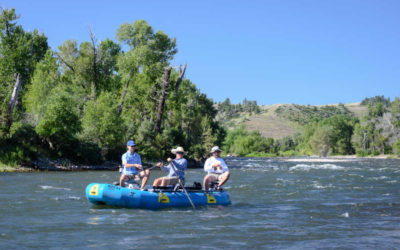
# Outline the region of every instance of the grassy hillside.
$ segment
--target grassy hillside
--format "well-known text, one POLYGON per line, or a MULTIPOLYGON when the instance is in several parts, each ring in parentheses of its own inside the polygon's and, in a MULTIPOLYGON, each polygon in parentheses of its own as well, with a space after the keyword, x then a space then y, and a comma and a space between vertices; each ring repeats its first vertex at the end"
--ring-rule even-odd
POLYGON ((343 104, 317 105, 313 106, 309 105, 283 104, 266 105, 260 106, 261 112, 258 114, 243 112, 238 113, 235 117, 227 119, 219 119, 227 129, 233 129, 243 125, 247 128, 248 131, 259 131, 263 136, 278 139, 288 136, 292 136, 297 132, 301 132, 304 126, 310 119, 328 117, 340 113, 344 113, 351 114, 357 117, 361 117, 367 113, 367 106, 361 106, 360 103, 351 103, 349 104, 343 104))
POLYGON ((257 115, 249 116, 244 123, 246 127, 249 131, 259 131, 264 137, 268 137, 276 139, 282 138, 288 136, 294 135, 300 128, 298 124, 289 120, 288 119, 277 114, 276 109, 283 105, 277 104, 274 105, 262 106, 262 112, 257 115))

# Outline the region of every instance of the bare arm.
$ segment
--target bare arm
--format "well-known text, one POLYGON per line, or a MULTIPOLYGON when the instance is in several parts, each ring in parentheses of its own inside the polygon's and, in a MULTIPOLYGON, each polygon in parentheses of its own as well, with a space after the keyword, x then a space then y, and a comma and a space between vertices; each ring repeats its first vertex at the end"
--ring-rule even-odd
POLYGON ((218 161, 218 163, 213 164, 211 167, 215 169, 215 170, 219 168, 222 169, 221 162, 218 161))
POLYGON ((126 168, 136 168, 140 170, 142 169, 142 165, 138 164, 132 164, 126 163, 124 164, 126 168))

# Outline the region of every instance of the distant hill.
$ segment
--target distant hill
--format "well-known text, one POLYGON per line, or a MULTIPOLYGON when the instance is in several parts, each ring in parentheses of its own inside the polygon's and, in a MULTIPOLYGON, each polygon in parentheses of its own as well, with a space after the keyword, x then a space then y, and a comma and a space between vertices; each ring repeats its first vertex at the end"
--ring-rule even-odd
POLYGON ((361 106, 360 103, 350 103, 348 104, 313 105, 281 104, 267 105, 259 106, 260 110, 258 114, 254 112, 239 112, 232 117, 226 118, 220 116, 216 116, 227 129, 232 129, 243 125, 250 131, 259 131, 263 136, 278 139, 288 136, 292 136, 297 132, 301 132, 304 126, 313 119, 324 118, 339 114, 348 114, 357 117, 361 117, 367 113, 367 106, 361 106))

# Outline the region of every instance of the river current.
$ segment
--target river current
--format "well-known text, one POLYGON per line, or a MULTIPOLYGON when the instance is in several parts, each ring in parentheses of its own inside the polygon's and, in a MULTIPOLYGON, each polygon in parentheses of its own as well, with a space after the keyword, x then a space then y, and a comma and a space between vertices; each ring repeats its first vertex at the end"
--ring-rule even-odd
MULTIPOLYGON (((194 210, 190 208, 153 211, 136 209, 123 209, 93 206, 85 198, 85 188, 90 182, 110 183, 118 179, 119 173, 102 171, 72 172, 7 173, 0 174, 0 249, 24 249, 28 248, 49 249, 71 248, 78 249, 100 248, 109 249, 152 249, 161 248, 240 249, 244 248, 301 249, 329 248, 352 249, 371 249, 376 248, 387 249, 400 248, 400 160, 369 159, 338 161, 310 162, 306 160, 289 161, 282 159, 248 158, 226 158, 227 163, 231 171, 231 178, 225 186, 231 197, 232 205, 225 207, 205 207, 194 210)), ((187 184, 203 179, 204 174, 203 169, 189 169, 186 173, 187 184)), ((162 174, 160 170, 151 171, 150 183, 162 174)))

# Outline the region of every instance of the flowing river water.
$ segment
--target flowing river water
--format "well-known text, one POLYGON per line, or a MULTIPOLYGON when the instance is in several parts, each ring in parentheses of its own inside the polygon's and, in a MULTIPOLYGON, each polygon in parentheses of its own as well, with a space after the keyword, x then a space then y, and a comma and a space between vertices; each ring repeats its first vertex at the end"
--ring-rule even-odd
MULTIPOLYGON (((87 172, 60 172, 12 173, 0 174, 0 249, 23 249, 27 248, 50 249, 70 248, 79 249, 101 248, 110 249, 130 249, 135 248, 146 249, 167 248, 234 249, 245 248, 306 249, 323 248, 368 249, 376 248, 387 249, 400 248, 400 160, 368 159, 324 162, 290 161, 279 159, 245 158, 227 158, 227 163, 231 169, 231 178, 225 188, 231 195, 232 205, 225 207, 205 207, 194 210, 189 208, 154 211, 134 209, 123 209, 93 206, 85 199, 85 186, 92 182, 110 183, 118 179, 118 172, 91 171, 87 172)), ((201 180, 204 175, 203 169, 189 169, 186 174, 187 183, 201 180)), ((157 170, 152 172, 151 182, 163 173, 157 170)))

